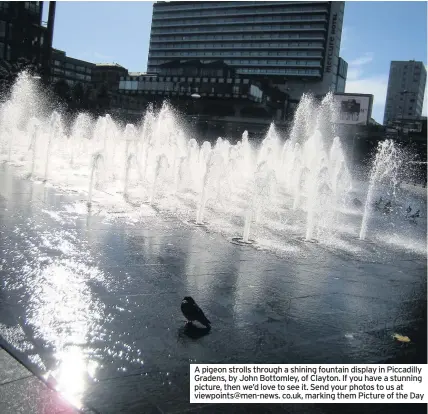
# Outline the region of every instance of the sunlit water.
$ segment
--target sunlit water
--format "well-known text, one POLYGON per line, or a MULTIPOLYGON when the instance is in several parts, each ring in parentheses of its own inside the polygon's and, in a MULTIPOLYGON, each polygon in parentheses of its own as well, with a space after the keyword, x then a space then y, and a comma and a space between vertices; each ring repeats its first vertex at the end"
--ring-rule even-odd
MULTIPOLYGON (((153 207, 160 213, 172 214, 184 222, 203 224, 211 231, 221 232, 227 237, 241 236, 245 240, 254 239, 258 246, 288 251, 287 238, 298 238, 335 246, 341 239, 347 242, 355 236, 372 239, 381 243, 390 241, 390 231, 377 227, 377 221, 394 223, 394 235, 414 228, 406 219, 402 206, 412 203, 414 212, 418 209, 425 213, 425 198, 404 190, 396 190, 390 195, 389 183, 379 177, 394 175, 400 164, 395 161, 390 173, 383 143, 379 148, 367 196, 366 184, 353 181, 339 137, 334 135, 335 110, 331 93, 318 106, 310 96, 304 96, 298 108, 289 139, 279 136, 273 124, 260 144, 250 142, 246 133, 234 146, 224 136, 213 145, 207 142, 200 144, 191 137, 171 108, 165 104, 157 114, 150 110, 144 115, 141 125, 120 126, 108 115, 95 120, 84 114, 78 115, 70 127, 66 127, 63 117, 57 111, 47 115, 41 111, 43 101, 37 93, 32 79, 22 74, 15 86, 10 100, 2 104, 0 111, 1 157, 35 180, 42 180, 49 184, 78 191, 86 196, 86 202, 91 208, 101 210, 122 209, 142 216, 153 207), (367 232, 368 222, 376 197, 393 200, 393 213, 373 220, 373 231, 367 232), (265 234, 270 241, 269 246, 261 246, 265 234), (359 199, 365 208, 352 204, 355 198, 359 199)), ((420 252, 425 251, 425 242, 416 231, 415 247, 420 242, 420 252)), ((395 152, 390 142, 387 153, 395 152)))
MULTIPOLYGON (((257 144, 250 141, 246 132, 234 146, 225 136, 213 143, 198 143, 182 125, 172 108, 165 104, 159 112, 147 111, 140 125, 119 126, 109 115, 96 119, 81 113, 68 127, 60 113, 43 113, 43 101, 31 79, 23 74, 13 88, 12 98, 0 106, 0 159, 13 166, 17 175, 79 194, 81 199, 61 212, 43 211, 61 225, 67 224, 67 217, 94 214, 113 219, 119 211, 121 219, 134 224, 143 223, 146 217, 173 218, 187 226, 203 225, 209 233, 220 233, 228 239, 239 239, 245 244, 251 241, 256 248, 273 252, 284 257, 299 257, 305 254, 305 246, 316 244, 320 249, 361 257, 372 255, 374 261, 384 256, 389 248, 424 256, 426 252, 426 191, 409 186, 397 186, 396 175, 401 166, 398 153, 391 142, 381 143, 374 161, 369 183, 354 180, 339 138, 334 132, 335 110, 331 94, 318 104, 309 96, 302 97, 289 137, 281 136, 272 124, 263 141, 257 144), (392 202, 388 211, 374 204, 381 197, 392 202), (420 217, 412 220, 406 212, 408 205, 421 212, 420 217)), ((77 396, 83 392, 84 382, 90 378, 95 379, 99 361, 82 349, 86 342, 102 338, 108 342, 108 333, 95 330, 97 320, 107 317, 101 305, 89 298, 88 280, 107 282, 103 274, 79 259, 81 252, 75 251, 69 233, 59 232, 52 241, 40 234, 27 241, 32 254, 24 271, 34 276, 26 291, 34 293, 27 320, 54 349, 57 364, 49 370, 61 390, 78 406, 77 396), (52 260, 43 252, 52 248, 60 249, 69 258, 40 267, 34 263, 52 260), (60 332, 62 327, 67 327, 67 332, 60 332)), ((139 350, 124 342, 107 348, 111 355, 140 365, 139 350)))

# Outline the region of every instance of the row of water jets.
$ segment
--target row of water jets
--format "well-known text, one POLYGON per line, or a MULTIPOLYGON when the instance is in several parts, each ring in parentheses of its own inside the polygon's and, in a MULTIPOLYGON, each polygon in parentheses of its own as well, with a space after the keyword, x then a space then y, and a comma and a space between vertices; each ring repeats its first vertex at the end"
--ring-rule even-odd
MULTIPOLYGON (((273 124, 258 148, 254 147, 245 132, 240 141, 233 145, 227 140, 219 138, 213 146, 208 141, 200 145, 194 138, 190 139, 171 107, 165 104, 159 112, 148 110, 140 127, 129 124, 121 129, 109 115, 93 120, 86 114, 79 114, 67 133, 61 114, 55 111, 49 115, 43 113, 43 98, 30 77, 22 73, 14 87, 10 99, 0 106, 0 140, 3 160, 27 165, 30 177, 39 177, 46 181, 54 181, 65 174, 67 181, 78 175, 88 177, 88 207, 92 204, 94 191, 119 184, 124 198, 131 203, 137 190, 139 203, 156 204, 158 197, 183 194, 189 192, 198 197, 194 223, 202 226, 208 203, 215 204, 236 197, 236 204, 242 205, 244 224, 242 237, 235 239, 241 243, 252 243, 250 236, 253 223, 258 221, 264 210, 279 198, 291 200, 291 210, 303 212, 306 218, 305 240, 313 241, 318 229, 333 227, 339 210, 348 199, 352 188, 352 180, 339 137, 335 136, 334 126, 336 113, 332 94, 327 95, 318 106, 311 97, 304 95, 298 107, 289 138, 283 144, 273 124)), ((366 237, 375 185, 386 176, 393 176, 399 162, 393 143, 386 141, 380 144, 373 166, 359 238, 363 241, 366 237)))

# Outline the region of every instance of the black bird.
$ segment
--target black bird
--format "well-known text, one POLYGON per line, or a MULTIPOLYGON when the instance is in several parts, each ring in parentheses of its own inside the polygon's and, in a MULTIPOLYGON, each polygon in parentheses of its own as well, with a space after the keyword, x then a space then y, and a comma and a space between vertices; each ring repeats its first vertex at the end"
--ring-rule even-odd
POLYGON ((392 205, 391 201, 388 201, 384 206, 384 212, 386 213, 390 213, 392 210, 392 205))
POLYGON ((420 210, 417 210, 415 214, 414 212, 414 214, 409 217, 413 219, 420 217, 420 210))
POLYGON ((411 206, 410 206, 406 209, 406 213, 409 214, 410 214, 410 213, 412 210, 411 206))
POLYGON ((190 322, 196 321, 201 323, 203 325, 208 328, 210 327, 211 323, 205 315, 203 311, 201 310, 192 297, 186 296, 181 303, 181 310, 186 319, 190 322))
POLYGON ((374 203, 376 209, 379 209, 380 208, 380 204, 384 201, 383 200, 381 196, 380 199, 374 203))
POLYGON ((362 203, 358 198, 354 198, 353 201, 353 205, 356 207, 362 207, 362 203))

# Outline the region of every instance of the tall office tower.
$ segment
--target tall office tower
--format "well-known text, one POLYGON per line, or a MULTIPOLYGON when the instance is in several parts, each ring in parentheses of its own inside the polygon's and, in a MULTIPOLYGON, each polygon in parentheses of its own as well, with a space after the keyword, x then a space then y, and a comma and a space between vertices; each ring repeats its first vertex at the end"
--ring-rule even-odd
POLYGON ((384 125, 387 125, 391 121, 403 119, 415 119, 420 117, 422 113, 424 96, 426 83, 427 72, 423 62, 411 60, 412 61, 392 61, 390 67, 389 79, 387 93, 387 97, 384 115, 384 125))
POLYGON ((154 3, 148 63, 148 72, 157 72, 161 65, 172 60, 185 60, 196 59, 206 63, 220 59, 236 69, 238 74, 255 76, 269 79, 289 94, 291 98, 300 99, 302 93, 310 91, 316 95, 323 95, 330 90, 341 91, 344 87, 347 65, 344 61, 339 69, 339 55, 345 2, 311 1, 290 1, 190 2, 175 2, 158 2, 154 3), (341 77, 338 86, 336 80, 341 77))

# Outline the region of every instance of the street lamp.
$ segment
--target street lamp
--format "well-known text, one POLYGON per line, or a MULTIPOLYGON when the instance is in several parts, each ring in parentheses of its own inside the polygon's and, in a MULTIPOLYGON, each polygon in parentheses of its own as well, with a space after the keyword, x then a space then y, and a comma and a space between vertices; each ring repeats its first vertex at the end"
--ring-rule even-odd
POLYGON ((201 95, 197 93, 193 93, 192 95, 191 93, 191 97, 193 101, 192 107, 193 105, 193 120, 195 124, 195 128, 197 128, 197 120, 199 111, 196 111, 196 103, 195 105, 196 100, 200 99, 201 97, 201 95))
POLYGON ((191 96, 191 97, 193 100, 193 109, 194 115, 196 118, 195 104, 196 100, 200 99, 201 97, 202 96, 197 93, 193 93, 191 96))

